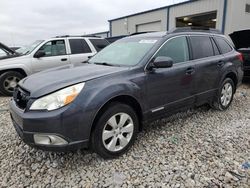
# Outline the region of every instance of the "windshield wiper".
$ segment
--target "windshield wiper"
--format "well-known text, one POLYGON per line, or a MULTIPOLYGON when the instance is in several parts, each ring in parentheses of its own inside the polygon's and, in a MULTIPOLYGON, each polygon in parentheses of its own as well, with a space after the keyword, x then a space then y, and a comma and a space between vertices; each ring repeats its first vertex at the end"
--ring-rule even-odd
POLYGON ((96 62, 93 64, 99 65, 112 66, 116 66, 116 65, 105 62, 96 62))

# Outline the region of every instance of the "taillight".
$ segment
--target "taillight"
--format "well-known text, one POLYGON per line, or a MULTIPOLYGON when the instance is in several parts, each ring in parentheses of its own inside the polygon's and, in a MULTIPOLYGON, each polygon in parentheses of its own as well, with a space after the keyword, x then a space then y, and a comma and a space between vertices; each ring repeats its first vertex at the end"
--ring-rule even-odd
POLYGON ((239 59, 242 63, 244 61, 243 54, 241 52, 238 56, 239 59))

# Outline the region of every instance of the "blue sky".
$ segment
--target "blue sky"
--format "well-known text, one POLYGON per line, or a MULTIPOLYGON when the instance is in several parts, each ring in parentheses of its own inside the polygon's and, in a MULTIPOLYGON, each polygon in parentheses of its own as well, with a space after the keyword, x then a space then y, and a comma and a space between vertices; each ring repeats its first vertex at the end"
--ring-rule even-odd
POLYGON ((44 39, 58 35, 65 34, 88 34, 88 33, 105 31, 109 28, 107 20, 115 18, 129 14, 147 10, 180 2, 185 0, 128 0, 124 1, 116 0, 45 0, 41 1, 35 0, 0 0, 0 41, 10 46, 19 46, 28 44, 38 39, 44 39))

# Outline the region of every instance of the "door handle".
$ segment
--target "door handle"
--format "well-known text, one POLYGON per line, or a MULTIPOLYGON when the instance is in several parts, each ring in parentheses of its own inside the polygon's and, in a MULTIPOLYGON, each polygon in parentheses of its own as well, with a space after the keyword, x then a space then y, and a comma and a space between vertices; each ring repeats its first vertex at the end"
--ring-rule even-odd
POLYGON ((224 66, 225 62, 223 61, 219 61, 217 64, 218 67, 220 67, 224 66))
POLYGON ((189 67, 186 71, 186 75, 191 75, 195 73, 195 68, 191 67, 189 67))
POLYGON ((67 61, 67 58, 62 58, 61 61, 67 61))

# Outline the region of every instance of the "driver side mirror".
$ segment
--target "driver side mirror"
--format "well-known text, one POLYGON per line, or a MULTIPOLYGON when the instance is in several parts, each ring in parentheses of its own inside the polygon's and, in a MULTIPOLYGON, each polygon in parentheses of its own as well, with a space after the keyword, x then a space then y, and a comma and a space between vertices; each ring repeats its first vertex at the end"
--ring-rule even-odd
POLYGON ((35 53, 34 58, 38 58, 43 57, 47 54, 43 51, 39 51, 35 53))
POLYGON ((162 56, 156 57, 152 63, 151 62, 150 69, 155 68, 169 68, 173 66, 173 59, 169 57, 162 56))

